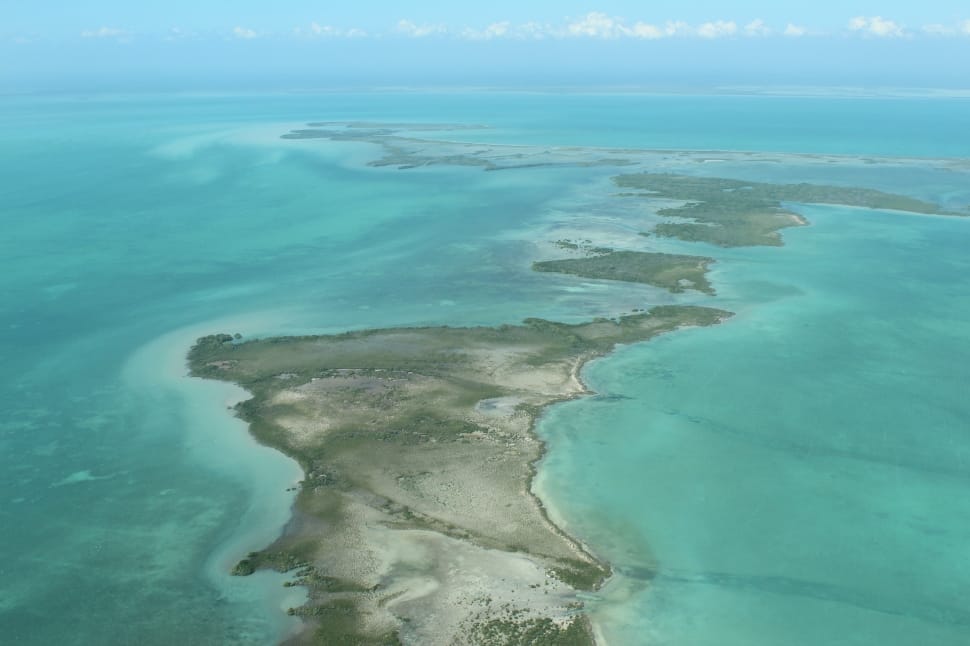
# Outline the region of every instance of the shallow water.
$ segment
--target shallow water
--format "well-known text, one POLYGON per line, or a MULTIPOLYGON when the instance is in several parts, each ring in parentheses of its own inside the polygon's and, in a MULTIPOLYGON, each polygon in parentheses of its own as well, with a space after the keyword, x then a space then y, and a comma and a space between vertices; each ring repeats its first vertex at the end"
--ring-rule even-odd
POLYGON ((733 286, 741 314, 718 328, 680 331, 589 366, 585 379, 602 397, 563 405, 548 412, 541 429, 554 448, 543 465, 540 487, 562 501, 566 522, 617 565, 619 579, 603 591, 602 624, 612 643, 701 644, 910 644, 926 638, 937 644, 963 644, 970 638, 970 618, 961 599, 970 582, 967 547, 970 534, 970 413, 965 398, 970 372, 970 288, 962 278, 969 269, 970 222, 839 208, 801 207, 813 226, 787 233, 787 248, 727 253, 719 280, 733 286), (747 293, 764 294, 766 283, 777 296, 752 308, 743 305, 747 293), (612 598, 625 597, 620 611, 612 598))
MULTIPOLYGON (((496 324, 537 316, 572 321, 667 302, 708 302, 706 298, 531 273, 534 242, 586 227, 633 234, 650 216, 609 200, 608 168, 527 169, 494 173, 443 166, 404 172, 361 166, 377 152, 367 145, 279 141, 278 135, 306 121, 335 119, 490 123, 492 130, 462 132, 462 138, 511 143, 947 156, 970 155, 970 142, 941 133, 966 131, 961 100, 909 101, 626 96, 337 94, 263 97, 11 98, 0 105, 4 143, 0 158, 0 307, 0 554, 0 633, 15 643, 271 643, 295 626, 282 609, 299 603, 299 590, 282 588, 283 575, 235 580, 226 574, 233 561, 280 532, 299 472, 292 462, 254 444, 225 409, 241 392, 181 377, 181 356, 195 335, 223 330, 253 335, 412 324, 496 324), (794 107, 803 119, 796 135, 784 126, 794 107)), ((596 363, 586 372, 595 389, 631 399, 578 401, 552 410, 541 427, 551 446, 539 482, 571 529, 617 563, 621 574, 596 605, 602 628, 618 643, 703 643, 720 633, 725 643, 794 643, 788 633, 906 643, 919 633, 945 644, 969 633, 954 594, 965 582, 967 511, 960 502, 967 456, 966 360, 966 290, 957 277, 965 270, 966 222, 806 207, 814 226, 789 233, 786 249, 716 251, 719 300, 740 315, 717 329, 683 331, 596 363)), ((774 179, 860 182, 961 205, 970 201, 959 172, 793 164, 704 166, 704 171, 774 179)))

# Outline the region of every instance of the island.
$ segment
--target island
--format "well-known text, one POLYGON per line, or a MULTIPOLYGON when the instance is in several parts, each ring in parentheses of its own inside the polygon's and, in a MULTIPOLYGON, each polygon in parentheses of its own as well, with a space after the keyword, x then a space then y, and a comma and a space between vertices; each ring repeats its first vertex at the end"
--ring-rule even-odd
MULTIPOLYGON (((188 354, 191 375, 237 383, 253 396, 234 407, 259 441, 297 459, 306 477, 299 485, 292 520, 276 543, 239 561, 233 573, 244 577, 263 567, 294 573, 291 585, 306 586, 310 601, 289 611, 304 618, 305 630, 291 641, 295 644, 550 646, 585 646, 597 643, 593 627, 585 613, 583 592, 596 591, 611 574, 610 566, 555 524, 530 486, 545 447, 532 431, 545 406, 590 394, 579 377, 583 365, 623 344, 637 343, 683 327, 717 325, 733 314, 720 308, 695 305, 662 305, 576 324, 537 319, 493 327, 408 327, 351 331, 340 334, 246 340, 226 333, 201 337, 188 354)), ((785 203, 837 204, 941 215, 963 215, 917 199, 866 188, 805 184, 778 184, 660 172, 639 172, 613 176, 612 185, 623 190, 607 199, 637 199, 660 220, 649 230, 608 241, 559 239, 548 246, 555 257, 532 261, 530 269, 599 280, 646 284, 676 293, 692 290, 712 297, 716 292, 707 275, 715 257, 658 251, 658 237, 722 247, 782 245, 781 230, 808 223, 785 203)), ((402 136, 399 131, 471 130, 475 125, 318 122, 281 136, 305 146, 319 140, 359 142, 378 146, 384 154, 367 165, 408 169, 441 164, 495 171, 538 166, 624 166, 663 163, 669 156, 704 163, 704 153, 531 147, 438 141, 402 136)), ((720 157, 752 158, 753 153, 721 153, 720 157)))
POLYGON ((595 644, 578 591, 597 589, 611 569, 550 521, 540 501, 531 493, 531 479, 544 447, 531 431, 545 405, 587 394, 578 376, 583 363, 610 352, 616 345, 639 342, 681 327, 715 325, 731 313, 699 306, 661 306, 643 313, 572 325, 533 318, 518 325, 467 328, 433 327, 354 331, 335 335, 242 340, 226 333, 200 338, 189 354, 192 375, 237 383, 253 395, 236 407, 258 440, 298 460, 307 476, 299 488, 294 520, 278 543, 239 562, 235 573, 245 575, 262 566, 296 572, 296 582, 310 590, 310 603, 293 611, 309 621, 304 641, 319 644, 595 644))
POLYGON ((782 246, 780 232, 783 228, 807 224, 802 217, 782 204, 783 202, 828 204, 903 211, 924 214, 965 215, 941 209, 938 205, 910 197, 887 193, 872 189, 803 183, 795 184, 771 184, 713 177, 700 177, 661 173, 622 174, 612 179, 619 188, 640 189, 640 192, 620 194, 625 197, 662 198, 683 201, 682 205, 659 209, 658 215, 680 220, 658 224, 653 231, 655 235, 695 242, 703 242, 726 247, 765 245, 782 246))
POLYGON ((690 289, 713 295, 714 289, 706 277, 710 264, 715 262, 715 258, 687 255, 637 251, 617 251, 607 248, 597 248, 587 252, 586 256, 534 262, 531 267, 536 271, 568 274, 589 278, 649 284, 677 293, 690 289))

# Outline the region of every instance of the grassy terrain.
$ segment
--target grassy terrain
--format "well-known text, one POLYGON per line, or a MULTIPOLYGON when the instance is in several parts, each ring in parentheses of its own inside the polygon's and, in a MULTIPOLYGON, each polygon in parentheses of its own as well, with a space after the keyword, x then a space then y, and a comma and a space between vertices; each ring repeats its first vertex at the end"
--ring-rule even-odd
POLYGON ((619 175, 613 179, 618 187, 643 191, 625 195, 686 201, 685 205, 658 210, 658 215, 689 220, 685 222, 661 223, 653 230, 656 235, 691 241, 700 241, 727 247, 754 245, 782 245, 780 229, 801 224, 798 215, 783 207, 781 202, 819 203, 905 211, 924 214, 948 214, 937 205, 913 198, 865 188, 832 186, 802 183, 798 184, 771 184, 728 179, 653 173, 619 175))
MULTIPOLYGON (((393 531, 429 532, 513 555, 528 554, 547 574, 517 592, 502 616, 482 610, 465 620, 459 642, 490 644, 589 644, 593 641, 582 615, 566 605, 551 615, 536 607, 550 590, 595 590, 610 573, 609 568, 591 557, 548 521, 529 489, 535 461, 542 453, 531 433, 535 415, 545 404, 580 394, 574 376, 583 361, 608 353, 619 343, 637 342, 685 325, 713 325, 730 314, 716 309, 688 306, 663 306, 646 313, 573 325, 529 318, 521 325, 467 328, 438 327, 367 330, 335 335, 242 340, 224 333, 200 338, 189 354, 192 375, 235 382, 254 395, 236 408, 258 439, 299 460, 306 475, 297 498, 301 525, 264 552, 250 553, 234 571, 243 576, 263 567, 295 572, 310 592, 310 604, 292 611, 315 622, 316 632, 309 643, 395 643, 408 618, 386 613, 385 606, 403 593, 389 575, 356 576, 341 568, 368 558, 371 547, 362 537, 373 523, 393 531), (503 415, 478 410, 480 401, 514 401, 503 415), (361 517, 381 519, 361 525, 361 517)), ((503 576, 502 589, 516 585, 511 571, 503 576)))
POLYGON ((569 274, 589 278, 644 283, 664 288, 677 294, 691 288, 712 295, 714 291, 705 275, 709 265, 714 262, 713 258, 696 256, 632 251, 609 251, 601 254, 584 257, 535 262, 532 267, 537 271, 569 274))

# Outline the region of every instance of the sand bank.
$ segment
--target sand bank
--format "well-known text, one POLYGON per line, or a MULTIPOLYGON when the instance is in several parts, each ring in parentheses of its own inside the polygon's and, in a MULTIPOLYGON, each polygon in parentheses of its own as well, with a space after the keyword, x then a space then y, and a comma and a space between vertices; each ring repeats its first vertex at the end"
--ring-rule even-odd
MULTIPOLYGON (((257 442, 246 430, 245 424, 232 414, 232 407, 250 396, 244 390, 232 384, 190 378, 186 364, 186 353, 202 329, 211 329, 205 324, 180 329, 158 338, 142 347, 129 360, 124 369, 124 380, 134 389, 171 399, 184 409, 186 449, 202 468, 220 472, 227 478, 238 480, 249 494, 250 504, 232 532, 212 550, 205 565, 205 576, 221 596, 238 603, 246 603, 265 608, 281 640, 301 629, 301 622, 285 613, 288 608, 306 602, 306 591, 300 588, 288 588, 282 585, 293 577, 270 571, 262 573, 249 584, 231 576, 232 567, 251 550, 260 548, 277 539, 290 518, 295 496, 293 488, 304 476, 295 461, 257 442)), ((222 325, 230 321, 240 329, 267 329, 267 320, 231 319, 215 323, 222 325)))

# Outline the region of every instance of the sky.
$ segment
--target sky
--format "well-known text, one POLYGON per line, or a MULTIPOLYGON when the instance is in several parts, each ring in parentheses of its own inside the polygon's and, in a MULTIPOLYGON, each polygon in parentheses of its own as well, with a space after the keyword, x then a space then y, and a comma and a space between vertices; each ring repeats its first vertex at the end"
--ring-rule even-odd
POLYGON ((758 0, 713 1, 495 0, 474 3, 361 0, 340 3, 303 0, 176 0, 136 2, 129 0, 0 0, 0 91, 103 89, 150 89, 307 88, 353 86, 483 85, 488 86, 620 86, 823 85, 970 88, 970 2, 945 0, 908 1, 886 0, 787 3, 758 0))

